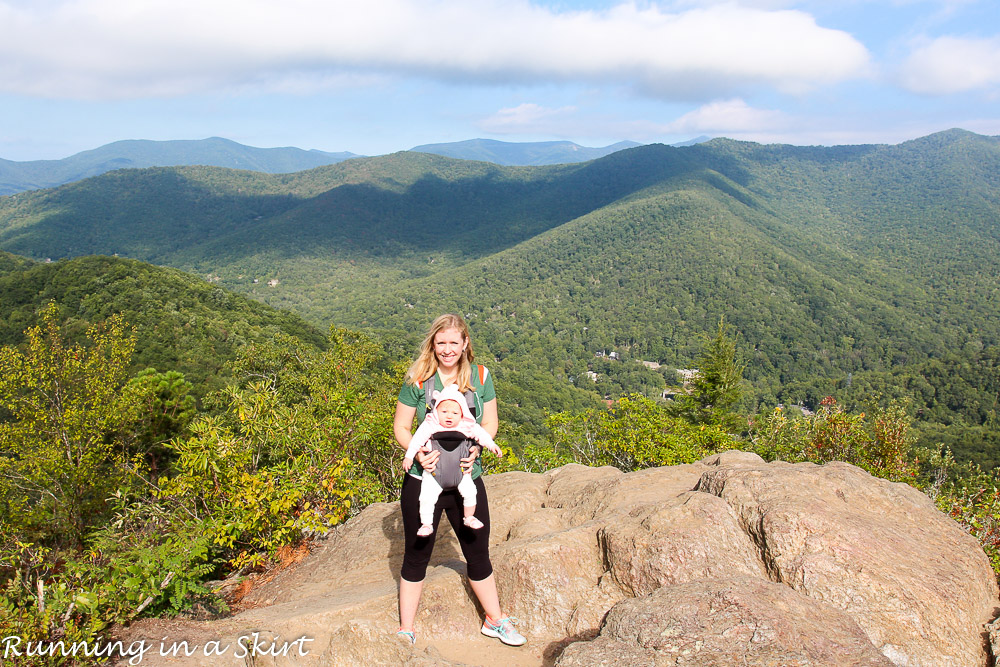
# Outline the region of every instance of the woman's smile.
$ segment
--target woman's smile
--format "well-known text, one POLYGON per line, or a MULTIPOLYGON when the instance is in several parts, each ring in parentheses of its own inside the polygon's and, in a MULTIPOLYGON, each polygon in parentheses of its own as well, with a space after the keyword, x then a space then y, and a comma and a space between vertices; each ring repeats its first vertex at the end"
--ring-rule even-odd
POLYGON ((453 368, 458 362, 467 345, 467 343, 460 331, 456 329, 446 329, 437 333, 434 340, 434 349, 439 365, 447 369, 453 368))

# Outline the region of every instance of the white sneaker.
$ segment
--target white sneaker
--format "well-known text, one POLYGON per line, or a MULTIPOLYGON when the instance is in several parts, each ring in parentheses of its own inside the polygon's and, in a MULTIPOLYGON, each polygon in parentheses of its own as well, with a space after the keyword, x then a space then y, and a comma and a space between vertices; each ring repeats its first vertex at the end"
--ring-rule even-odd
POLYGON ((517 631, 513 626, 518 622, 516 618, 509 617, 505 617, 495 624, 487 617, 481 629, 481 634, 491 637, 500 639, 503 643, 513 646, 520 646, 526 643, 526 638, 517 631))

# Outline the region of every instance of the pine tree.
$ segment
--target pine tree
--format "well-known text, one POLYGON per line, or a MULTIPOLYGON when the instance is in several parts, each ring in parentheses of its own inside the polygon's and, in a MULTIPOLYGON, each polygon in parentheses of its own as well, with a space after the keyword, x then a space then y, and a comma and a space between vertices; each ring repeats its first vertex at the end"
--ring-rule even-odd
POLYGON ((691 392, 678 398, 670 412, 697 424, 721 425, 733 430, 740 429, 740 420, 734 409, 743 395, 742 382, 745 365, 737 360, 736 339, 728 333, 730 328, 721 317, 715 336, 706 336, 697 362, 697 373, 692 381, 691 392))

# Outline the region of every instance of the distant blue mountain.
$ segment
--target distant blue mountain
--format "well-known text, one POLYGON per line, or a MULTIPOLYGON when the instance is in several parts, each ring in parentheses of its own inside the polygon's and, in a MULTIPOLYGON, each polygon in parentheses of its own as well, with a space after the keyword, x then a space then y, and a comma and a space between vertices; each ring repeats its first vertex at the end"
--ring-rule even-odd
POLYGON ((44 160, 19 162, 0 159, 0 195, 61 185, 122 168, 139 168, 161 166, 205 165, 272 173, 289 173, 337 163, 358 156, 348 152, 333 153, 289 147, 283 148, 259 148, 247 146, 222 138, 214 137, 209 139, 162 141, 138 140, 118 141, 59 160, 44 160))
POLYGON ((482 161, 507 166, 533 166, 585 162, 625 149, 642 145, 631 141, 624 141, 609 146, 597 148, 584 147, 569 141, 529 142, 506 142, 487 139, 473 139, 458 142, 420 145, 409 150, 416 152, 430 153, 455 158, 482 161))
MULTIPOLYGON (((170 141, 130 140, 118 141, 59 160, 13 161, 0 159, 0 196, 25 191, 59 186, 119 169, 202 165, 246 170, 267 173, 290 173, 333 164, 361 156, 348 152, 335 153, 291 147, 277 148, 255 148, 217 137, 200 140, 174 140, 170 141)), ((621 150, 643 145, 636 142, 624 141, 598 148, 584 147, 569 141, 533 142, 507 142, 485 139, 475 139, 466 141, 420 145, 409 150, 462 159, 489 162, 506 166, 532 166, 587 162, 621 150)), ((686 146, 707 141, 709 137, 701 137, 675 146, 686 146)))
MULTIPOLYGON (((533 166, 584 162, 600 158, 618 151, 643 145, 632 141, 624 141, 603 147, 585 147, 569 141, 529 142, 507 142, 485 139, 474 139, 464 141, 423 145, 412 148, 411 151, 429 153, 455 158, 482 161, 507 166, 533 166)), ((708 141, 709 137, 701 136, 694 139, 673 146, 689 146, 708 141)))
POLYGON ((672 146, 677 147, 684 147, 691 146, 706 142, 711 140, 712 138, 706 135, 702 135, 698 137, 687 141, 672 144, 672 146))

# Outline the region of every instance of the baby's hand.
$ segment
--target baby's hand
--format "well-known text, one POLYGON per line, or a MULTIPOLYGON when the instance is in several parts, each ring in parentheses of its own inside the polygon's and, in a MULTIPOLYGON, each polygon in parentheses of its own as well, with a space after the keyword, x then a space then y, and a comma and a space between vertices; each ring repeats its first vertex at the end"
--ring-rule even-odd
POLYGON ((403 467, 404 471, 409 471, 413 464, 413 459, 409 457, 404 457, 403 462, 403 467))
POLYGON ((477 444, 470 447, 469 456, 460 460, 460 466, 464 474, 471 473, 474 463, 478 457, 481 450, 481 446, 477 444))

